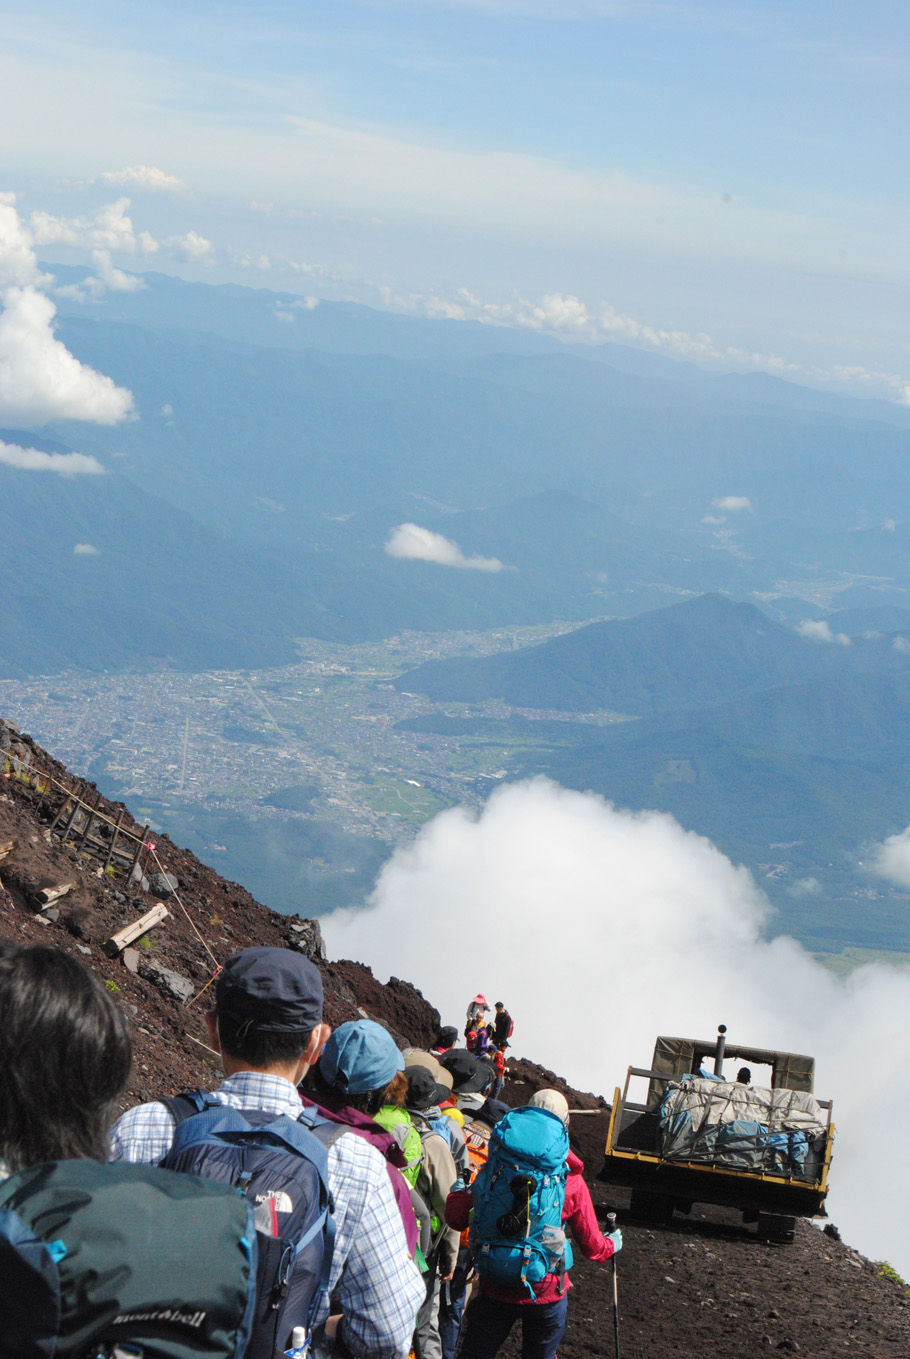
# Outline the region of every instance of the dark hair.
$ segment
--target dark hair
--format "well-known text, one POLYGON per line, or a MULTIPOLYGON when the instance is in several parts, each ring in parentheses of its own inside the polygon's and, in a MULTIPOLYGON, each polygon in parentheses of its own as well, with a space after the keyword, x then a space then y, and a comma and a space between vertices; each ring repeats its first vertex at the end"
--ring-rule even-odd
POLYGON ((133 1055, 127 1019, 97 978, 56 947, 1 945, 0 958, 0 1155, 12 1171, 51 1160, 86 1158, 108 1160, 108 1133, 117 1102, 128 1078, 133 1055))
POLYGON ((303 1056, 309 1044, 312 1033, 311 1029, 285 1032, 258 1029, 253 1021, 226 1013, 217 1014, 219 1038, 223 1052, 257 1069, 267 1069, 275 1065, 295 1061, 303 1056))

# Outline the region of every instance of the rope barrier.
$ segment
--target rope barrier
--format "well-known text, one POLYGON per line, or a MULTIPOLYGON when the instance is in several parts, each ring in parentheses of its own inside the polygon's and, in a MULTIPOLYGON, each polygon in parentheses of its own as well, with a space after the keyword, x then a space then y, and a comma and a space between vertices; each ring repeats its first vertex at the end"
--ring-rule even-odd
MULTIPOLYGON (((214 975, 216 977, 221 970, 221 965, 195 924, 176 889, 175 888, 172 894, 182 910, 191 928, 199 941, 208 954, 215 966, 216 971, 214 975)), ((146 847, 162 875, 166 876, 165 871, 157 855, 156 848, 152 841, 147 841, 146 847)), ((213 977, 207 985, 211 984, 213 977)))

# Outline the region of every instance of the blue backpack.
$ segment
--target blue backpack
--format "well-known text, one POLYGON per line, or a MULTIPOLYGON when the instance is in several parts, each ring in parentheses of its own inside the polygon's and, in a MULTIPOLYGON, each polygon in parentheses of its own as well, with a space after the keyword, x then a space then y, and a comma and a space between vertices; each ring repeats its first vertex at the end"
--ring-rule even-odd
POLYGON ((561 1225, 567 1177, 568 1134, 561 1120, 547 1110, 525 1107, 511 1111, 496 1123, 490 1138, 488 1160, 478 1173, 473 1185, 473 1211, 469 1241, 480 1279, 505 1287, 525 1287, 533 1297, 533 1286, 552 1272, 563 1277, 572 1264, 572 1250, 561 1225))
POLYGON ((0 1184, 0 1353, 7 1359, 96 1359, 100 1356, 142 1356, 146 1359, 244 1359, 253 1323, 257 1240, 250 1204, 224 1186, 145 1165, 102 1164, 88 1159, 40 1164, 18 1172, 0 1184))
POLYGON ((345 1131, 344 1125, 329 1122, 310 1107, 302 1108, 298 1119, 251 1109, 239 1111, 198 1090, 163 1101, 178 1123, 172 1145, 161 1166, 238 1187, 253 1207, 257 1241, 256 1310, 246 1359, 270 1359, 292 1347, 292 1331, 303 1325, 306 1330, 305 1350, 314 1341, 314 1321, 327 1298, 335 1232, 328 1178, 327 1148, 345 1131))

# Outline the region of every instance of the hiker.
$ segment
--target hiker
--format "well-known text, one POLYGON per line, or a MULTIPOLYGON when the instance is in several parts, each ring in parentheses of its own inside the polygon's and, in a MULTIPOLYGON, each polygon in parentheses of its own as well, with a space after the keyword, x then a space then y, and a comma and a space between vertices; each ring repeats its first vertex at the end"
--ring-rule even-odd
MULTIPOLYGON (((248 1111, 251 1119, 266 1114, 297 1124, 305 1115, 296 1087, 329 1038, 330 1030, 322 1021, 323 992, 320 974, 313 964, 295 951, 273 948, 249 948, 231 957, 217 977, 214 1010, 205 1017, 211 1041, 220 1053, 226 1079, 204 1100, 231 1110, 248 1111)), ((328 1145, 327 1178, 334 1209, 335 1240, 326 1291, 341 1310, 325 1327, 325 1339, 358 1359, 396 1359, 407 1355, 416 1312, 425 1294, 419 1273, 411 1258, 383 1156, 362 1138, 344 1130, 328 1145)), ((111 1139, 114 1159, 156 1163, 166 1156, 192 1119, 178 1127, 178 1116, 161 1101, 134 1107, 118 1120, 111 1139)), ((323 1303, 311 1323, 317 1334, 325 1322, 328 1306, 323 1303)))
POLYGON ((507 1040, 513 1035, 514 1025, 511 1016, 504 1006, 503 1002, 497 1001, 494 1007, 494 1016, 492 1024, 492 1042, 501 1052, 508 1044, 507 1040))
POLYGON ((619 1230, 605 1237, 598 1225, 580 1159, 568 1149, 568 1103, 557 1090, 542 1090, 525 1108, 512 1110, 497 1123, 491 1136, 489 1159, 470 1190, 456 1191, 449 1199, 447 1222, 462 1229, 470 1224, 471 1247, 480 1278, 480 1290, 468 1307, 459 1359, 494 1359, 517 1319, 522 1325, 522 1359, 553 1359, 566 1329, 571 1249, 563 1234, 567 1226, 582 1254, 592 1261, 606 1261, 623 1246, 619 1230))
MULTIPOLYGON (((443 1359, 454 1359, 463 1314, 468 1281, 473 1268, 467 1229, 461 1235, 458 1258, 452 1278, 441 1290, 439 1315, 439 1327, 443 1359)), ((490 1135, 494 1126, 508 1111, 508 1106, 491 1097, 486 1099, 479 1109, 470 1114, 464 1125, 464 1138, 469 1159, 469 1169, 466 1174, 460 1174, 459 1181, 461 1188, 467 1188, 488 1159, 490 1135)))
POLYGON ((483 1057, 490 1048, 490 1037, 483 1018, 479 1017, 468 1027, 465 1036, 467 1050, 476 1057, 483 1057))
POLYGON ((453 1026, 445 1026, 440 1028, 437 1038, 436 1044, 431 1050, 432 1054, 438 1057, 455 1046, 458 1039, 458 1030, 453 1026))
POLYGON ((439 1111, 439 1103, 449 1095, 448 1086, 440 1083, 424 1064, 406 1066, 407 1088, 407 1108, 419 1133, 422 1146, 422 1159, 417 1188, 431 1210, 433 1237, 424 1278, 426 1297, 418 1313, 413 1345, 416 1359, 440 1359, 442 1352, 438 1324, 440 1285, 449 1281, 455 1268, 459 1245, 459 1234, 445 1224, 445 1214, 447 1199, 458 1177, 448 1140, 441 1129, 434 1126, 438 1121, 447 1122, 439 1111))
POLYGON ((457 1106, 465 1115, 472 1114, 481 1108, 486 1098, 486 1092, 493 1082, 494 1074, 490 1065, 463 1049, 453 1049, 440 1059, 441 1064, 451 1077, 453 1082, 453 1092, 457 1106))
POLYGON ((247 1347, 253 1286, 248 1243, 254 1232, 252 1208, 232 1189, 153 1167, 107 1165, 109 1127, 131 1071, 132 1046, 126 1017, 97 978, 59 948, 0 945, 0 1177, 0 1350, 5 1355, 55 1354, 61 1359, 87 1354, 168 1353, 174 1359, 229 1359, 247 1347), (198 1318, 190 1329, 184 1324, 188 1309, 198 1318))
POLYGON ((128 1078, 133 1056, 127 1020, 110 995, 83 966, 58 949, 42 946, 29 948, 0 945, 0 1153, 4 1176, 42 1162, 84 1158, 107 1161, 108 1135, 114 1109, 128 1078))
POLYGON ((491 1009, 483 993, 478 993, 471 1001, 467 1007, 466 1018, 465 1036, 478 1020, 486 1024, 486 1014, 491 1009))
MULTIPOLYGON (((387 1169, 402 1218, 409 1249, 414 1256, 419 1237, 418 1226, 425 1226, 425 1235, 429 1236, 429 1214, 419 1197, 411 1192, 416 1183, 421 1153, 420 1138, 403 1106, 407 1089, 403 1057, 391 1036, 380 1024, 367 1019, 343 1023, 329 1038, 316 1065, 307 1077, 307 1087, 300 1093, 303 1104, 315 1107, 323 1116, 343 1124, 377 1148, 386 1159, 387 1169)), ((422 1239, 420 1248, 424 1251, 429 1241, 422 1239)))
POLYGON ((493 1099, 499 1099, 505 1083, 505 1055, 510 1045, 505 1039, 501 1046, 492 1046, 486 1056, 487 1062, 492 1066, 494 1073, 494 1079, 490 1094, 493 1099))

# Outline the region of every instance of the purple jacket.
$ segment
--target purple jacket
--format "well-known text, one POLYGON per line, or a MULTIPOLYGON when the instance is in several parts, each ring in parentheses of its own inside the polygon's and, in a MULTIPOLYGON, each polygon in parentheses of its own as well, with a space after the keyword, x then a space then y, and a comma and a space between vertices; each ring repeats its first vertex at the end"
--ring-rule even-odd
POLYGON ((380 1127, 370 1116, 344 1103, 343 1098, 324 1093, 320 1101, 313 1099, 309 1093, 301 1093, 302 1104, 315 1107, 326 1119, 346 1126, 373 1145, 386 1159, 389 1176, 402 1219, 409 1252, 414 1256, 418 1240, 418 1227, 411 1200, 409 1187, 400 1170, 407 1164, 404 1154, 393 1136, 380 1127))

